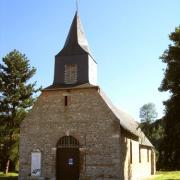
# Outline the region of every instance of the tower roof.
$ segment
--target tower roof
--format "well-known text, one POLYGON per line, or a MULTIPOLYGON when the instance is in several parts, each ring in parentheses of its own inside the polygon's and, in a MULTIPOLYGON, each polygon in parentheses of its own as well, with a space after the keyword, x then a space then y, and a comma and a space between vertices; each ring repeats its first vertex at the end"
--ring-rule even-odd
POLYGON ((63 48, 59 53, 58 56, 64 55, 68 55, 85 54, 90 54, 90 51, 87 39, 86 38, 80 18, 77 11, 76 12, 74 18, 69 31, 66 41, 63 48))

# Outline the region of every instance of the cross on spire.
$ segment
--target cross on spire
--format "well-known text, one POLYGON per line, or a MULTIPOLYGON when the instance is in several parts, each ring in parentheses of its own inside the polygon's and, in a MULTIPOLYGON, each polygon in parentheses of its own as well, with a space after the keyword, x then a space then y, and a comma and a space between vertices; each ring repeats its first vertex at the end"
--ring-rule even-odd
POLYGON ((78 10, 79 6, 78 8, 79 4, 78 0, 76 0, 76 11, 78 11, 78 10))

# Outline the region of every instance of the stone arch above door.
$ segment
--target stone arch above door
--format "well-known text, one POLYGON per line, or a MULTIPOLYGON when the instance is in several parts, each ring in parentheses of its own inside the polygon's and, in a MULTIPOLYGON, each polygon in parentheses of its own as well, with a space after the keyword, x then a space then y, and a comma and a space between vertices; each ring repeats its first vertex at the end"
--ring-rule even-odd
POLYGON ((61 137, 57 143, 57 148, 79 148, 80 144, 78 140, 72 136, 65 136, 61 137))

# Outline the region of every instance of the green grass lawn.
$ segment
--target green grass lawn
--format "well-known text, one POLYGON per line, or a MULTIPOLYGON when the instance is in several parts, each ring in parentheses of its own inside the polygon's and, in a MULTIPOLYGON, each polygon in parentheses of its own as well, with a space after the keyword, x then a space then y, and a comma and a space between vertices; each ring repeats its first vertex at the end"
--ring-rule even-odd
POLYGON ((1 171, 0 174, 0 180, 18 180, 18 174, 16 173, 9 173, 6 175, 4 175, 1 171))
MULTIPOLYGON (((156 173, 157 174, 146 180, 180 180, 180 171, 174 171, 170 172, 166 171, 165 172, 161 171, 159 171, 156 173)), ((18 174, 16 173, 9 173, 6 175, 4 175, 1 171, 0 173, 0 180, 17 180, 18 178, 18 174)))
POLYGON ((151 178, 147 179, 148 180, 180 180, 180 171, 168 171, 170 172, 166 171, 162 172, 164 171, 159 171, 155 174, 157 175, 155 175, 151 178))

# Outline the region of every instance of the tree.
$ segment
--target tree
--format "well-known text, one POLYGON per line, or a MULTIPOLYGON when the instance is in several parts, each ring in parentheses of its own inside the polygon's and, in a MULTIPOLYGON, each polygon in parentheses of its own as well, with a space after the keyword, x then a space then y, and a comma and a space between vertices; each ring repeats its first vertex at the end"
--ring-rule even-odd
POLYGON ((180 26, 175 29, 175 32, 173 32, 169 35, 169 39, 173 42, 169 46, 167 50, 165 50, 163 54, 160 58, 164 64, 165 62, 167 66, 164 73, 164 77, 162 81, 161 85, 159 89, 161 91, 166 91, 170 92, 170 98, 166 101, 164 102, 165 108, 165 114, 164 118, 165 126, 165 131, 164 142, 163 146, 164 152, 163 162, 166 169, 170 169, 172 170, 176 169, 180 169, 180 26))
POLYGON ((141 120, 140 127, 144 133, 148 138, 155 148, 156 152, 157 165, 157 169, 161 169, 163 167, 162 158, 163 152, 164 152, 161 147, 162 147, 162 145, 164 137, 164 123, 163 119, 160 119, 156 120, 157 114, 155 106, 153 103, 149 103, 144 105, 140 108, 140 116, 141 120))
POLYGON ((18 161, 18 149, 19 129, 21 121, 23 120, 27 112, 32 106, 35 100, 33 94, 39 91, 41 89, 35 87, 37 83, 29 83, 29 79, 35 74, 36 70, 34 67, 30 67, 29 61, 25 55, 16 50, 14 50, 8 54, 2 59, 3 63, 0 66, 0 151, 1 165, 5 173, 7 173, 11 164, 18 161))
POLYGON ((155 106, 153 103, 147 103, 149 104, 145 104, 140 108, 140 112, 139 116, 141 119, 141 121, 140 126, 143 131, 147 137, 151 140, 152 136, 151 138, 152 134, 151 129, 151 124, 153 123, 157 116, 157 114, 155 106))
POLYGON ((140 113, 139 117, 141 118, 141 123, 146 122, 151 123, 156 119, 157 115, 156 109, 154 104, 152 103, 147 103, 149 104, 144 104, 140 109, 140 113))
POLYGON ((150 125, 150 130, 151 134, 150 138, 149 138, 151 142, 155 148, 156 152, 156 168, 159 170, 163 168, 164 166, 163 162, 162 161, 162 156, 164 152, 165 151, 161 148, 162 146, 162 145, 164 138, 164 120, 162 119, 158 119, 151 124, 150 125))

